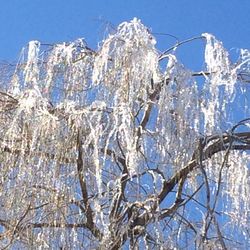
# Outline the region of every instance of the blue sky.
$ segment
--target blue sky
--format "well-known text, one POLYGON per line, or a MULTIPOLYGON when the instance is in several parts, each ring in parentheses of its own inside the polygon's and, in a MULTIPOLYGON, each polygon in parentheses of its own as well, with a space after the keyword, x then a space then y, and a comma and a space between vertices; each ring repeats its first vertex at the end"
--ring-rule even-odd
MULTIPOLYGON (((168 33, 177 36, 180 40, 199 35, 204 32, 212 33, 220 39, 228 49, 234 48, 249 48, 250 32, 250 0, 206 0, 119 0, 27 0, 2 0, 0 8, 0 61, 13 61, 18 58, 18 55, 22 47, 26 45, 30 40, 38 40, 45 43, 53 43, 65 41, 71 41, 83 36, 90 46, 96 48, 98 43, 102 40, 107 29, 107 22, 115 26, 124 21, 137 17, 154 32, 168 33)), ((162 49, 167 48, 175 41, 171 37, 157 35, 158 44, 158 48, 162 49)), ((194 49, 190 47, 183 59, 188 61, 193 55, 194 49)))

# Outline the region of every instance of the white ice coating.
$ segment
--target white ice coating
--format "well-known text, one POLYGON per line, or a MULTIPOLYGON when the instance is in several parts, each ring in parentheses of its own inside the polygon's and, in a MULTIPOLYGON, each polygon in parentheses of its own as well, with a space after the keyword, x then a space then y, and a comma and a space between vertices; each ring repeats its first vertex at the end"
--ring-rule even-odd
MULTIPOLYGON (((15 99, 5 96, 8 104, 13 102, 13 107, 1 105, 0 150, 0 200, 1 206, 0 219, 10 219, 13 223, 19 220, 26 211, 30 203, 33 208, 23 222, 23 233, 17 243, 23 242, 23 248, 36 242, 36 249, 57 249, 65 244, 70 249, 80 249, 83 242, 88 242, 88 247, 94 249, 99 246, 105 249, 110 248, 115 230, 126 232, 128 225, 124 224, 116 227, 111 222, 111 208, 116 203, 124 181, 130 181, 124 193, 129 197, 126 205, 122 200, 119 211, 123 212, 136 200, 139 204, 146 196, 144 191, 137 191, 144 186, 150 194, 160 192, 164 183, 163 175, 168 180, 175 173, 193 159, 198 137, 216 133, 222 135, 223 130, 230 129, 234 121, 230 120, 229 106, 237 105, 237 74, 242 71, 250 72, 250 52, 242 49, 239 64, 235 65, 230 62, 228 53, 220 41, 210 34, 202 34, 206 39, 204 81, 197 83, 192 71, 187 69, 179 60, 175 53, 165 55, 167 62, 164 68, 159 61, 160 54, 156 48, 156 40, 140 20, 136 19, 120 24, 114 34, 110 35, 102 42, 97 51, 90 50, 82 39, 69 43, 50 45, 44 50, 38 41, 30 41, 24 62, 18 64, 7 92, 15 99), (80 163, 79 152, 81 153, 83 165, 83 178, 88 188, 88 203, 93 210, 93 220, 104 236, 99 245, 88 230, 83 230, 76 227, 71 230, 55 226, 59 224, 86 223, 85 209, 80 208, 84 206, 76 164, 80 163), (32 229, 29 223, 47 223, 53 221, 53 227, 48 227, 32 229), (143 128, 141 123, 150 106, 152 109, 147 123, 143 128), (126 167, 128 172, 121 171, 126 167), (153 172, 150 168, 158 169, 153 172)), ((224 197, 222 206, 226 206, 227 220, 232 229, 248 227, 250 197, 249 178, 249 156, 245 153, 233 153, 229 158, 229 167, 224 169, 222 197, 224 197)), ((219 172, 224 153, 206 161, 205 166, 211 186, 215 187, 214 181, 218 180, 219 172)), ((153 230, 158 243, 165 242, 162 246, 175 248, 172 232, 168 231, 163 232, 159 217, 155 217, 156 225, 153 230)), ((185 185, 186 193, 192 193, 200 184, 200 171, 193 174, 185 185)), ((176 231, 178 239, 182 239, 182 226, 176 231)), ((203 220, 197 227, 198 231, 205 227, 203 220)), ((0 249, 7 244, 0 238, 0 249)), ((146 235, 142 243, 147 249, 146 235)), ((249 113, 249 98, 245 105, 249 113)), ((143 209, 152 209, 149 204, 143 209)), ((162 208, 156 207, 157 214, 162 208)))
POLYGON ((222 42, 218 41, 213 35, 207 33, 203 33, 205 34, 201 34, 206 38, 207 41, 205 49, 205 61, 207 65, 207 71, 213 75, 213 83, 219 85, 230 85, 229 90, 231 94, 233 91, 233 83, 234 83, 236 79, 234 74, 232 74, 232 67, 229 59, 229 55, 228 53, 224 48, 222 42))
POLYGON ((229 54, 223 46, 222 42, 218 41, 213 35, 206 33, 202 34, 206 39, 205 56, 205 60, 207 68, 207 71, 209 74, 207 78, 207 85, 208 93, 211 97, 206 100, 203 100, 202 110, 204 114, 204 118, 205 128, 207 132, 211 133, 219 129, 219 125, 218 121, 222 121, 222 119, 225 119, 227 105, 233 101, 235 97, 235 85, 237 81, 237 68, 230 63, 229 54))
POLYGON ((121 101, 131 103, 136 98, 140 98, 145 99, 147 87, 150 83, 151 78, 154 78, 155 82, 159 81, 158 55, 154 46, 156 42, 147 29, 139 20, 134 19, 130 22, 125 22, 119 25, 115 34, 108 37, 103 43, 95 59, 92 79, 94 83, 103 83, 110 86, 113 90, 115 96, 114 100, 116 105, 121 101))
POLYGON ((25 79, 25 83, 28 85, 26 86, 31 85, 32 87, 36 86, 38 80, 39 70, 38 66, 39 60, 38 61, 39 56, 40 42, 36 41, 30 41, 28 46, 28 50, 27 61, 24 71, 25 79))

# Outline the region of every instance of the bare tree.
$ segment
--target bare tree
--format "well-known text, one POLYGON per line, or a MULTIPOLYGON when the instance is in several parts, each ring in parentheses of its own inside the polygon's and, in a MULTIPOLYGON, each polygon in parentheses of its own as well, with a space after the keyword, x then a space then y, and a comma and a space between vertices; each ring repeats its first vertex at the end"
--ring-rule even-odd
POLYGON ((213 249, 245 249, 249 248, 250 196, 249 166, 250 160, 250 96, 249 92, 250 50, 241 50, 237 63, 230 62, 228 53, 214 36, 206 33, 179 43, 164 52, 160 52, 155 48, 156 40, 138 19, 119 24, 115 33, 107 37, 95 52, 81 39, 74 42, 52 45, 31 41, 15 66, 8 65, 1 77, 0 108, 0 249, 213 249), (182 44, 188 43, 197 40, 205 44, 205 58, 200 73, 185 68, 177 59, 176 53, 182 44))

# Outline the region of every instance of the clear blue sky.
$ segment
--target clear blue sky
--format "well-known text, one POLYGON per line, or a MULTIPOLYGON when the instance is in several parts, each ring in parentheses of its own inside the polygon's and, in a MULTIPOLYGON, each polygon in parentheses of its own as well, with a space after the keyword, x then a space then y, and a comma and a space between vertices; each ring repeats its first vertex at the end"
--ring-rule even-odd
MULTIPOLYGON (((98 0, 2 0, 0 3, 0 61, 6 60, 12 61, 18 58, 18 54, 23 46, 24 46, 31 40, 38 40, 42 42, 53 43, 63 41, 71 41, 80 37, 84 37, 90 46, 95 48, 104 36, 106 26, 104 22, 109 22, 115 26, 124 21, 137 17, 154 32, 160 32, 169 33, 176 36, 181 40, 207 32, 215 34, 224 44, 228 49, 235 48, 250 48, 250 0, 98 0)), ((169 37, 158 37, 160 49, 166 48, 175 41, 169 37)))

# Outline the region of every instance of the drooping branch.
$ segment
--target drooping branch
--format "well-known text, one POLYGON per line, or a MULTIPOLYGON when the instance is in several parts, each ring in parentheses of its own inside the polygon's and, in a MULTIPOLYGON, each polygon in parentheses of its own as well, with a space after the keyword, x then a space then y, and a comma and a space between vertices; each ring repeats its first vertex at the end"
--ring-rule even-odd
POLYGON ((100 240, 103 237, 100 231, 94 223, 93 216, 93 212, 89 202, 88 192, 87 189, 87 185, 85 181, 84 169, 84 165, 82 157, 83 157, 82 147, 81 136, 79 131, 78 133, 77 142, 78 152, 77 165, 77 169, 78 177, 80 185, 82 196, 83 201, 85 206, 86 220, 87 218, 86 226, 93 234, 94 236, 100 240))

